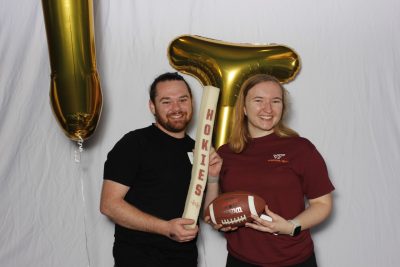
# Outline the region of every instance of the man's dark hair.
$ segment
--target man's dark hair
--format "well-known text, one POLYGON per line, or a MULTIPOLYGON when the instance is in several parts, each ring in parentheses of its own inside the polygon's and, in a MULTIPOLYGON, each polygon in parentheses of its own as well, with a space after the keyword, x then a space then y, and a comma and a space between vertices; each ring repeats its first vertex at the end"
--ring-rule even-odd
POLYGON ((186 85, 188 89, 190 97, 192 97, 192 94, 191 89, 189 85, 183 77, 176 72, 172 73, 168 72, 158 76, 153 82, 150 87, 149 96, 150 94, 150 100, 154 103, 156 95, 156 87, 158 83, 166 81, 172 81, 174 80, 179 81, 183 81, 186 85))

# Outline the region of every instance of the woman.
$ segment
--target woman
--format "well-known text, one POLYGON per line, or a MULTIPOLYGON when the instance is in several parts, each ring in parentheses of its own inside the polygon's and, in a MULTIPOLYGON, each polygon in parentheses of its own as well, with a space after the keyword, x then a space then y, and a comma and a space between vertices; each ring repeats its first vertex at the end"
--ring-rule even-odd
MULTIPOLYGON (((219 176, 219 184, 214 177, 209 179, 209 186, 205 205, 217 196, 218 192, 247 191, 254 193, 262 197, 266 201, 265 214, 269 216, 254 217, 255 221, 237 229, 215 225, 214 228, 225 232, 228 250, 227 266, 231 267, 242 266, 317 266, 313 245, 309 229, 325 220, 330 214, 332 207, 332 201, 331 192, 335 189, 329 179, 326 166, 323 159, 312 143, 306 139, 301 137, 293 130, 284 125, 283 118, 285 111, 286 91, 277 79, 265 74, 258 74, 248 79, 241 88, 235 108, 234 122, 231 135, 228 143, 220 147, 218 153, 223 159, 223 164, 219 176)), ((211 223, 209 218, 205 218, 207 222, 211 223)))

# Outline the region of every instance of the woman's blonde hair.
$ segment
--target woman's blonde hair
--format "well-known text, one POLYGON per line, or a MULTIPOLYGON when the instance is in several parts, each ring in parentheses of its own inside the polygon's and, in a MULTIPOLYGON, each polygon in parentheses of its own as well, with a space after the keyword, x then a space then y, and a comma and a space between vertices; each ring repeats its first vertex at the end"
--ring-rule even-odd
POLYGON ((250 89, 251 89, 256 85, 263 82, 273 82, 279 85, 282 91, 282 98, 283 105, 282 116, 278 123, 274 128, 274 133, 280 137, 284 137, 299 136, 297 132, 290 128, 286 126, 282 120, 283 120, 287 106, 287 96, 288 92, 286 90, 276 78, 270 75, 266 74, 257 74, 247 79, 242 85, 235 105, 233 117, 233 124, 231 134, 229 140, 229 145, 230 149, 236 153, 242 152, 251 138, 248 128, 248 123, 247 118, 244 113, 245 101, 247 95, 250 89))

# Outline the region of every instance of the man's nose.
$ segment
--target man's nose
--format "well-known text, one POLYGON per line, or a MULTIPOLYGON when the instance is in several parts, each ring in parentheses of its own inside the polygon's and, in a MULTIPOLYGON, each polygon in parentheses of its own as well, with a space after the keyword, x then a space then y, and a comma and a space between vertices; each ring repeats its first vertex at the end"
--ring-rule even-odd
POLYGON ((173 101, 172 104, 172 110, 177 111, 175 110, 179 110, 181 109, 181 105, 180 101, 173 101))

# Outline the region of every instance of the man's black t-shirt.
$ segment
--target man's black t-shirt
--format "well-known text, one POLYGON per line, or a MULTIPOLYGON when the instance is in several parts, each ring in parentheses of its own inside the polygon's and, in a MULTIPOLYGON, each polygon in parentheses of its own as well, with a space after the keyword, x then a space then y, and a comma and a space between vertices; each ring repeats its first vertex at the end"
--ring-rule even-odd
MULTIPOLYGON (((194 141, 187 135, 181 139, 175 138, 158 129, 154 124, 148 127, 127 133, 114 147, 109 153, 104 168, 104 179, 111 180, 130 187, 125 197, 126 201, 144 212, 165 220, 182 217, 191 176, 192 166, 188 154, 194 149, 194 141)), ((115 235, 116 243, 120 241, 130 244, 150 244, 169 249, 186 250, 193 250, 196 246, 196 240, 183 243, 175 242, 164 236, 128 229, 116 224, 115 235)))

